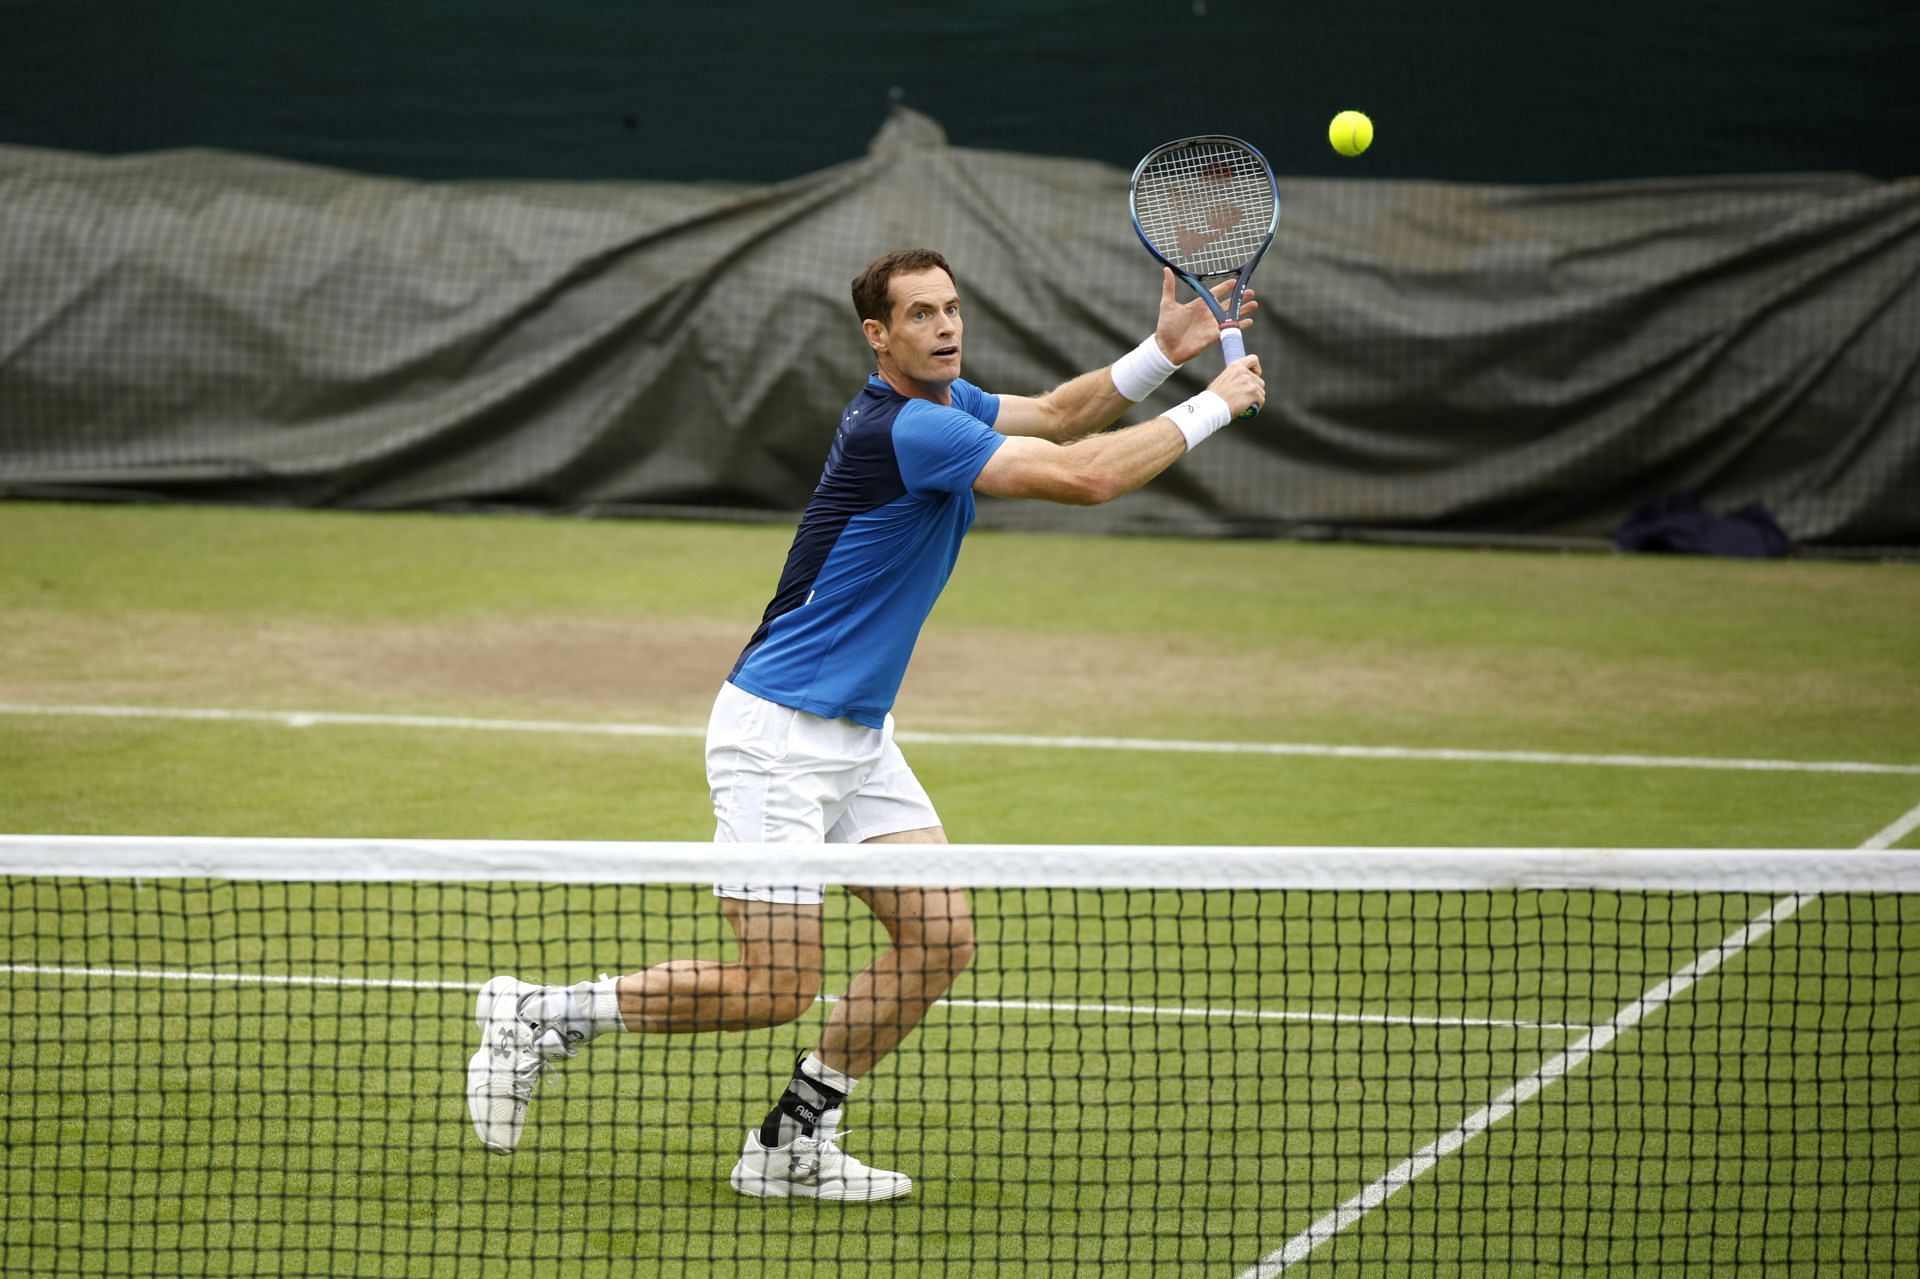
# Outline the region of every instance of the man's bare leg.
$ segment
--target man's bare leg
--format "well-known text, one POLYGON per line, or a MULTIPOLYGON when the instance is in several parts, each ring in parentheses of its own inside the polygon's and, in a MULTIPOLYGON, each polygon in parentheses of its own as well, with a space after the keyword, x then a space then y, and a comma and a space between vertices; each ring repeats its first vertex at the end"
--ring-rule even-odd
MULTIPOLYGON (((974 953, 974 936, 964 893, 952 889, 906 888, 850 888, 886 927, 893 945, 857 976, 829 1016, 818 1049, 797 1063, 788 1087, 760 1127, 750 1132, 730 1183, 744 1194, 763 1197, 803 1196, 847 1200, 880 1200, 911 1193, 914 1184, 908 1174, 869 1167, 840 1148, 836 1141, 841 1108, 861 1076, 893 1050, 948 988, 974 953)), ((929 827, 867 842, 945 843, 943 831, 929 827)))
POLYGON ((679 1033, 771 1027, 796 1019, 809 1008, 818 993, 822 968, 821 907, 721 898, 721 909, 733 928, 739 947, 738 961, 671 960, 621 978, 617 984, 620 1017, 628 1030, 647 1033, 679 1033))
MULTIPOLYGON (((884 925, 894 945, 856 976, 829 1016, 817 1050, 822 1060, 844 1075, 859 1079, 893 1051, 966 967, 975 951, 975 934, 965 892, 955 888, 849 888, 884 925)), ((947 843, 943 829, 937 827, 878 837, 869 843, 947 843)))
POLYGON ((658 1033, 692 1032, 774 1026, 797 1018, 811 1005, 818 991, 822 966, 820 906, 782 904, 722 898, 722 910, 733 926, 740 954, 736 961, 674 960, 616 980, 544 988, 503 973, 481 987, 475 1008, 483 1044, 468 1063, 467 1090, 470 1114, 481 1143, 498 1154, 512 1153, 520 1139, 526 1112, 541 1073, 550 1063, 576 1054, 581 1044, 602 1032, 617 1029, 658 1033))

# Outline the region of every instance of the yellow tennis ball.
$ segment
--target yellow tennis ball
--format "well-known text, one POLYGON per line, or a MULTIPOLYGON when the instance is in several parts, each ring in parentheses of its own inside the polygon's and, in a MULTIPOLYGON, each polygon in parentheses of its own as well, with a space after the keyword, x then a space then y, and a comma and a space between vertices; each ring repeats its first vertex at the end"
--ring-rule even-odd
POLYGON ((1358 111, 1344 109, 1334 117, 1329 127, 1329 138, 1332 146, 1339 153, 1348 157, 1358 156, 1370 147, 1374 134, 1373 124, 1367 115, 1358 111))

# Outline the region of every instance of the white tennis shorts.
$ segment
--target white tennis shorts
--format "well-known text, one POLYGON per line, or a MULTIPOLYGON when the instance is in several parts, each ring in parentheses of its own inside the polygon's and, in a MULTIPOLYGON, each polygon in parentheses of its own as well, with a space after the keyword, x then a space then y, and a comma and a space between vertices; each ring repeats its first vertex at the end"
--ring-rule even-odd
MULTIPOLYGON (((706 740, 706 766, 715 813, 717 842, 857 843, 879 836, 941 825, 932 803, 893 740, 893 719, 889 714, 882 729, 873 729, 844 718, 828 719, 773 703, 726 683, 714 703, 706 740)), ((766 887, 718 884, 716 896, 797 904, 820 904, 825 894, 821 885, 766 887)))

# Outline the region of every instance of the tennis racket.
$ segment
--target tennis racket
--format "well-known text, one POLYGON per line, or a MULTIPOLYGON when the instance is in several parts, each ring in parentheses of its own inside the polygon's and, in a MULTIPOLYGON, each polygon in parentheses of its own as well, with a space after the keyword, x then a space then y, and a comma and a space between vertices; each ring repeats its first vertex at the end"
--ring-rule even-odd
MULTIPOLYGON (((1201 135, 1168 142, 1153 149, 1137 165, 1129 184, 1129 207, 1136 233, 1153 256, 1178 274, 1205 302, 1221 324, 1220 343, 1227 363, 1244 356, 1244 341, 1237 323, 1242 298, 1253 271, 1273 239, 1279 213, 1279 198, 1273 172, 1264 157, 1246 141, 1226 135, 1201 135), (1206 282, 1234 276, 1225 307, 1206 282)), ((1249 418, 1260 410, 1256 403, 1240 416, 1249 418)))

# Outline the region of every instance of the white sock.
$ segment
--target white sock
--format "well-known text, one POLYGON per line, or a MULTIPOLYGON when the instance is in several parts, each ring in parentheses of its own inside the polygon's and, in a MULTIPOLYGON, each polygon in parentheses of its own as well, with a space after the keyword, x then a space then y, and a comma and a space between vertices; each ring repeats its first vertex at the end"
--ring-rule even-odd
POLYGON ((811 1078, 832 1088, 843 1095, 850 1094, 858 1082, 856 1078, 845 1074, 826 1064, 816 1051, 807 1055, 800 1064, 800 1070, 811 1078))
POLYGON ((627 1029, 620 1015, 617 988, 618 978, 604 978, 596 982, 582 982, 566 987, 548 988, 532 1011, 541 1020, 558 1026, 570 1042, 586 1042, 605 1032, 627 1029))
POLYGON ((628 1028, 620 1011, 618 985, 620 977, 603 977, 599 981, 587 984, 590 1006, 589 1017, 595 1034, 613 1031, 626 1032, 628 1028))

